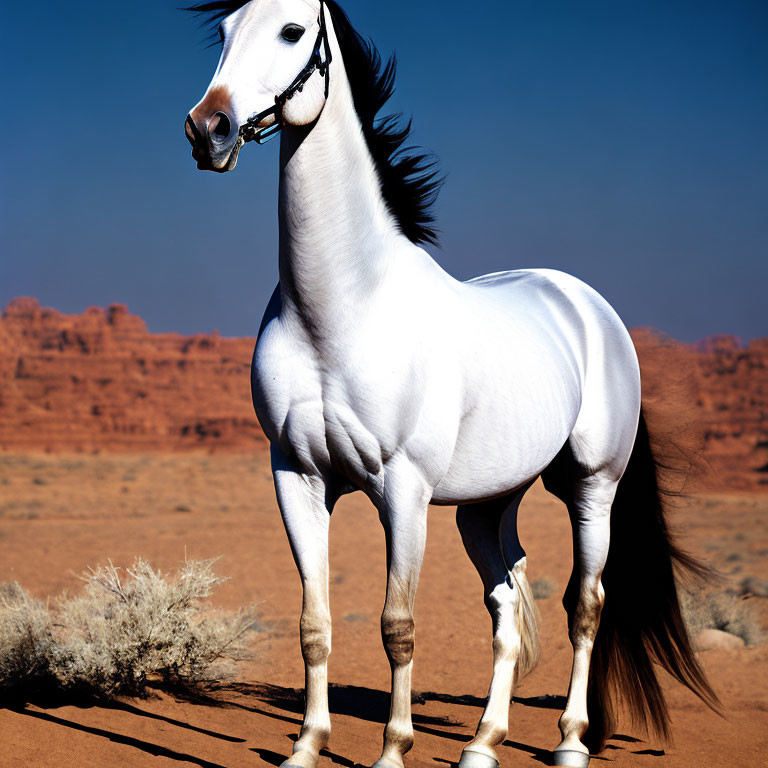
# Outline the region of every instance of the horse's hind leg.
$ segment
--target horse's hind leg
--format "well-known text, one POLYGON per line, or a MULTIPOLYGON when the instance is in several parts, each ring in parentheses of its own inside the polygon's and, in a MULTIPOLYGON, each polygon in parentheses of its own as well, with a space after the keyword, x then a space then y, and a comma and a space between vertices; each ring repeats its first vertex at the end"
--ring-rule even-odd
POLYGON ((604 470, 584 477, 570 451, 566 448, 564 453, 543 475, 545 487, 566 503, 571 521, 574 546, 574 568, 563 600, 568 616, 569 634, 573 650, 573 663, 566 707, 559 722, 562 739, 554 752, 554 766, 585 768, 589 765, 589 752, 582 740, 588 728, 587 691, 592 650, 598 629, 604 598, 601 578, 608 554, 610 539, 610 512, 618 481, 613 471, 604 470))
POLYGON ((535 607, 526 576, 526 558, 517 536, 517 510, 527 487, 507 497, 480 504, 461 506, 457 509, 457 522, 465 548, 482 579, 485 603, 493 621, 493 641, 494 667, 487 703, 473 740, 467 744, 462 753, 460 768, 496 768, 498 759, 494 748, 503 742, 507 736, 511 695, 516 679, 534 666, 538 658, 538 644, 535 607))

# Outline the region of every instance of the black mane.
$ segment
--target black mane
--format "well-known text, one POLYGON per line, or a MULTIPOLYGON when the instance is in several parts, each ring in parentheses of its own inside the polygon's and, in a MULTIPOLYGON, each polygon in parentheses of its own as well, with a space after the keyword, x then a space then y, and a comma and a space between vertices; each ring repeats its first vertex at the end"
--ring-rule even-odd
MULTIPOLYGON (((401 115, 390 115, 379 118, 378 113, 393 94, 396 69, 396 61, 394 55, 383 64, 379 53, 372 41, 363 38, 352 26, 346 14, 334 0, 325 0, 340 47, 355 106, 367 144, 377 170, 384 200, 404 235, 415 244, 426 243, 438 244, 432 209, 442 183, 434 156, 403 146, 411 134, 411 121, 401 124, 401 115)), ((194 5, 187 9, 204 17, 213 28, 226 16, 244 6, 250 0, 217 0, 194 5)))

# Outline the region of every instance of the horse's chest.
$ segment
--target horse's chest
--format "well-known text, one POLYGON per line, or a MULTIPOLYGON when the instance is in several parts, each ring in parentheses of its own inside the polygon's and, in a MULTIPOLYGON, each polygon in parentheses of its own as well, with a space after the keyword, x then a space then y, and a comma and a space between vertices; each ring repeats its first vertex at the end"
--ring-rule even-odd
POLYGON ((254 359, 254 403, 258 417, 268 437, 288 455, 296 459, 305 471, 332 471, 342 474, 360 486, 366 484, 382 472, 382 451, 380 439, 364 421, 355 407, 354 389, 341 375, 323 370, 316 356, 306 351, 297 351, 297 344, 286 344, 278 338, 258 347, 254 359))
POLYGON ((348 478, 356 484, 363 486, 382 472, 382 452, 379 442, 354 411, 345 403, 328 398, 309 402, 296 402, 289 407, 280 431, 279 441, 284 450, 296 457, 306 469, 316 469, 331 470, 348 478))

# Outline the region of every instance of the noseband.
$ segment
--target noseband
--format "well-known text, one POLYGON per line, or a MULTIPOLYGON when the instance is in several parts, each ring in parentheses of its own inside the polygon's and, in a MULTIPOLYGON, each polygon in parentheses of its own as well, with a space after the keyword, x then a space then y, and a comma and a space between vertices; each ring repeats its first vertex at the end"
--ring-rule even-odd
POLYGON ((320 11, 318 19, 319 29, 312 54, 306 65, 287 88, 280 94, 275 96, 275 105, 251 116, 240 128, 238 139, 241 145, 255 140, 258 144, 264 144, 280 132, 284 126, 282 113, 286 102, 292 98, 295 94, 302 91, 304 86, 316 70, 325 78, 325 94, 327 99, 329 90, 329 68, 332 58, 325 20, 323 0, 320 0, 320 11), (270 115, 274 116, 275 121, 272 125, 262 128, 258 127, 261 122, 270 115), (325 58, 320 52, 324 47, 325 58))

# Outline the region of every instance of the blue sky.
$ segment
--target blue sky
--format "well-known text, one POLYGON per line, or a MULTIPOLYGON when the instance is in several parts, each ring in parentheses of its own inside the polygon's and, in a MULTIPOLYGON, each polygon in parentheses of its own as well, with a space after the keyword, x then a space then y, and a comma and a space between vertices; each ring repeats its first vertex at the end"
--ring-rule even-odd
MULTIPOLYGON (((652 325, 687 341, 714 333, 735 333, 747 339, 768 334, 768 5, 764 0, 681 1, 625 0, 466 2, 348 0, 344 5, 358 29, 372 37, 384 55, 397 51, 400 77, 392 109, 414 115, 415 142, 436 152, 448 177, 437 207, 443 247, 432 252, 445 268, 461 278, 506 268, 544 266, 567 270, 592 284, 615 306, 628 326, 652 325)), ((183 118, 206 89, 219 53, 206 47, 194 20, 163 0, 124 2, 7 2, 0 7, 1 75, 4 109, 0 139, 5 150, 0 179, 0 305, 16 295, 33 295, 62 311, 77 312, 92 304, 126 303, 156 331, 220 331, 227 335, 254 335, 277 276, 277 145, 245 148, 236 172, 221 176, 197 171, 183 133, 183 118)))

